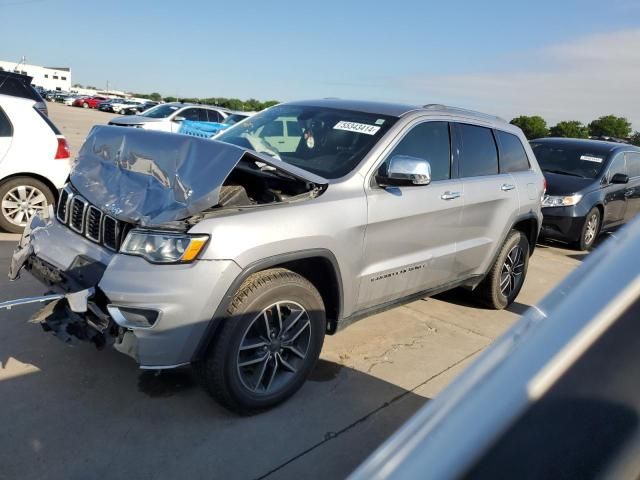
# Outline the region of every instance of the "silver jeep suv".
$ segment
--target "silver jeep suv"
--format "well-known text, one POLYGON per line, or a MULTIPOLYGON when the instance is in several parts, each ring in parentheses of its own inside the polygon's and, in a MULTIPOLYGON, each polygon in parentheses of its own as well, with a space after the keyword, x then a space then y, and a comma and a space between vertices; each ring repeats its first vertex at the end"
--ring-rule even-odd
POLYGON ((10 277, 16 278, 23 267, 55 293, 11 302, 11 306, 36 301, 48 303, 34 318, 64 341, 87 340, 131 355, 143 369, 166 369, 192 364, 207 389, 225 406, 240 413, 259 411, 283 401, 301 387, 317 361, 326 332, 331 334, 355 320, 398 303, 461 286, 474 290, 486 306, 501 309, 513 302, 522 287, 541 224, 541 201, 544 179, 522 131, 496 117, 439 105, 415 106, 326 99, 282 104, 253 116, 209 140, 180 135, 107 126, 95 127, 83 145, 56 209, 32 221, 13 257, 10 277))

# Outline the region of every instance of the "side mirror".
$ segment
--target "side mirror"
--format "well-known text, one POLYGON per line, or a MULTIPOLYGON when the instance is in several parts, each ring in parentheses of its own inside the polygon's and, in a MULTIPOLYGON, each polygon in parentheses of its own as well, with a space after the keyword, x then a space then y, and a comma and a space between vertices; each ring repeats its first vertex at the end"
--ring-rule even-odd
POLYGON ((181 116, 177 116, 175 117, 174 117, 173 121, 179 123, 185 120, 185 117, 181 116))
POLYGON ((377 183, 381 186, 400 186, 427 185, 431 183, 431 169, 430 164, 427 160, 415 157, 404 155, 397 155, 390 158, 388 162, 380 168, 376 177, 377 183))
POLYGON ((629 176, 625 174, 619 173, 615 173, 617 174, 614 174, 610 181, 611 184, 627 184, 629 181, 629 176))

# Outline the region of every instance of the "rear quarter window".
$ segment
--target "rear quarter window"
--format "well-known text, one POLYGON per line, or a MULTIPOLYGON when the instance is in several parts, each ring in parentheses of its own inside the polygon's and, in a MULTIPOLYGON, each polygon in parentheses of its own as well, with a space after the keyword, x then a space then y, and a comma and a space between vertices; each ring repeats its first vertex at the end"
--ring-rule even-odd
POLYGON ((506 173, 522 171, 526 171, 530 169, 529 161, 525 150, 519 138, 515 135, 497 130, 496 135, 498 140, 499 150, 499 165, 501 173, 506 173))

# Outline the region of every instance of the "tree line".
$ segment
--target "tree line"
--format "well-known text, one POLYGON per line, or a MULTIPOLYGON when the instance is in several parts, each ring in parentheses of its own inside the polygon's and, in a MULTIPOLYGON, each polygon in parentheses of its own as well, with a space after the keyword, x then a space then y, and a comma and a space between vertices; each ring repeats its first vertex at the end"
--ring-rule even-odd
POLYGON ((275 100, 261 101, 252 98, 245 100, 234 98, 218 97, 200 98, 194 97, 186 98, 182 98, 171 96, 162 97, 162 95, 156 92, 148 94, 134 93, 132 95, 138 98, 143 98, 155 101, 178 102, 202 104, 216 106, 238 111, 259 111, 281 102, 275 100))
POLYGON ((517 126, 522 129, 528 140, 550 136, 557 137, 582 138, 597 137, 595 138, 608 137, 628 141, 633 144, 640 146, 640 132, 632 133, 632 125, 626 118, 613 115, 607 115, 594 120, 586 125, 581 122, 576 120, 562 121, 553 126, 548 127, 547 123, 541 116, 520 116, 512 119, 510 123, 517 126))

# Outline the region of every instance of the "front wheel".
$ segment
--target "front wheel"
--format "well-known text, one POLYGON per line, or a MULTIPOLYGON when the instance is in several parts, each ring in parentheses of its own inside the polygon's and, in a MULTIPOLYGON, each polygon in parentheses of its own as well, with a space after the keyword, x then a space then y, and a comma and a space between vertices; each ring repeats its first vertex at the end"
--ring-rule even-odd
POLYGON ((89 108, 89 104, 86 102, 85 101, 82 105, 82 107, 86 109, 87 108, 89 108))
POLYGON ((227 313, 227 317, 211 348, 202 361, 196 365, 196 372, 206 388, 224 407, 241 414, 250 414, 275 406, 293 395, 303 384, 317 362, 323 344, 326 327, 325 309, 322 298, 315 287, 303 277, 289 270, 277 268, 257 273, 249 277, 237 291, 227 313))
POLYGON ((601 222, 601 217, 599 208, 595 207, 590 210, 585 219, 585 222, 582 229, 580 238, 576 244, 577 248, 582 251, 587 251, 592 249, 599 234, 601 222))
POLYGON ((529 253, 529 243, 525 235, 521 231, 513 230, 508 236, 499 253, 493 266, 476 291, 482 302, 491 308, 500 310, 505 308, 513 302, 519 293, 524 283, 528 267, 529 253))
POLYGON ((17 177, 0 184, 0 228, 10 233, 21 233, 34 216, 45 211, 49 205, 55 203, 55 198, 53 193, 45 184, 38 180, 28 177, 17 177))

